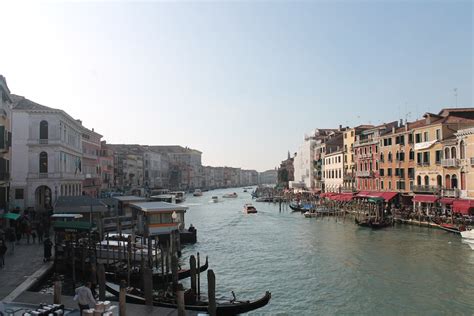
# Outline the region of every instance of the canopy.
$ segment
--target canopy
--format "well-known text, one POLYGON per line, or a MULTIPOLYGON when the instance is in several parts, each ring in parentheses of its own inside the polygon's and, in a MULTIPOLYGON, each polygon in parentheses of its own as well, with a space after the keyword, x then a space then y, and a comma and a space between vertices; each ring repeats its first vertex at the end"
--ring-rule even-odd
POLYGON ((358 197, 365 198, 370 197, 370 193, 372 192, 368 191, 361 191, 355 196, 358 197))
POLYGON ((21 215, 14 213, 9 213, 11 212, 5 214, 4 213, 3 218, 14 220, 17 220, 20 216, 21 215))
POLYGON ((377 203, 383 202, 385 200, 381 197, 370 197, 369 199, 368 197, 368 202, 377 203))
POLYGON ((327 197, 329 197, 336 194, 332 192, 324 192, 326 193, 321 193, 320 196, 320 198, 327 197))
POLYGON ((378 196, 384 199, 386 201, 384 202, 388 202, 394 198, 398 195, 398 192, 379 192, 382 193, 378 196))
POLYGON ((453 212, 455 213, 459 213, 465 215, 469 215, 470 213, 471 208, 474 208, 474 200, 458 199, 460 200, 455 200, 453 203, 453 212))
POLYGON ((439 203, 447 205, 452 205, 455 200, 454 198, 450 198, 444 197, 440 199, 439 202, 439 203))
POLYGON ((436 196, 432 195, 415 195, 415 197, 413 199, 414 202, 431 203, 435 203, 438 199, 436 196))
POLYGON ((386 202, 388 202, 397 196, 398 192, 388 192, 368 191, 360 191, 356 196, 356 197, 369 198, 378 198, 382 199, 386 202))

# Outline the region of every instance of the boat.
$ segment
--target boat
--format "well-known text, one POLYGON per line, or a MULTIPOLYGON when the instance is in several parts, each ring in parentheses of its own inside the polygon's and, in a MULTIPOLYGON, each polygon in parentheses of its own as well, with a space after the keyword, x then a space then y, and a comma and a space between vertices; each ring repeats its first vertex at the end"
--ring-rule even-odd
POLYGON ((232 193, 225 194, 224 193, 223 198, 237 198, 238 196, 236 192, 234 192, 232 193))
POLYGON ((170 194, 175 196, 175 199, 176 203, 181 203, 185 201, 186 199, 186 193, 183 191, 172 191, 174 192, 170 192, 170 194))
POLYGON ((257 213, 257 211, 255 207, 251 204, 245 204, 243 209, 244 213, 248 214, 252 214, 257 213))
POLYGON ((314 206, 310 203, 303 204, 299 203, 291 202, 289 205, 291 209, 295 212, 299 212, 304 213, 307 211, 311 211, 311 210, 313 207, 314 206))
POLYGON ((473 251, 474 249, 474 240, 472 239, 462 239, 462 243, 468 244, 473 251))
POLYGON ((244 189, 243 191, 244 193, 248 192, 247 189, 244 189))
POLYGON ((213 204, 214 203, 218 203, 218 196, 213 196, 212 199, 213 204))
POLYGON ((269 197, 260 197, 255 200, 257 202, 273 202, 273 198, 269 197))
POLYGON ((194 194, 193 192, 193 196, 198 197, 203 195, 202 191, 199 189, 195 189, 194 194))
POLYGON ((319 214, 315 212, 311 212, 307 211, 304 213, 304 217, 306 218, 317 217, 318 215, 319 214))
POLYGON ((461 227, 457 226, 453 224, 445 223, 439 224, 439 228, 448 232, 454 233, 456 234, 460 234, 460 233, 465 230, 461 227))
POLYGON ((464 231, 461 231, 460 233, 463 239, 467 239, 474 240, 474 229, 468 229, 464 231))
MULTIPOLYGON (((172 272, 164 275, 160 273, 153 273, 152 277, 154 286, 157 286, 166 282, 171 282, 172 278, 172 272)), ((135 286, 139 286, 142 282, 143 275, 141 274, 139 270, 133 270, 130 275, 130 279, 131 285, 135 286)), ((127 280, 127 271, 124 270, 123 272, 110 273, 106 273, 107 279, 113 281, 119 281, 123 279, 127 280)), ((179 269, 178 272, 178 280, 189 278, 191 275, 191 269, 179 269)), ((199 272, 202 273, 208 269, 208 258, 206 257, 205 263, 199 268, 199 272)))
POLYGON ((379 229, 387 227, 392 225, 392 224, 391 220, 387 219, 382 219, 378 220, 374 218, 369 218, 361 220, 356 219, 355 217, 355 222, 358 226, 363 227, 368 227, 374 229, 379 229))
MULTIPOLYGON (((216 303, 216 315, 222 316, 242 314, 261 308, 268 304, 271 298, 271 294, 268 290, 263 297, 253 301, 240 301, 233 299, 223 301, 219 299, 216 303)), ((145 305, 145 299, 140 290, 133 288, 127 288, 126 299, 128 303, 140 304, 145 305)), ((177 309, 177 304, 175 300, 171 298, 159 298, 155 297, 153 300, 153 305, 155 306, 173 309, 177 309)), ((191 311, 208 312, 208 301, 197 301, 193 304, 185 304, 185 310, 191 311)), ((108 292, 118 297, 120 290, 120 285, 106 281, 106 288, 108 292)))
POLYGON ((151 201, 162 202, 173 203, 173 204, 177 203, 176 198, 177 197, 173 194, 163 194, 159 195, 154 195, 149 197, 150 202, 151 201))

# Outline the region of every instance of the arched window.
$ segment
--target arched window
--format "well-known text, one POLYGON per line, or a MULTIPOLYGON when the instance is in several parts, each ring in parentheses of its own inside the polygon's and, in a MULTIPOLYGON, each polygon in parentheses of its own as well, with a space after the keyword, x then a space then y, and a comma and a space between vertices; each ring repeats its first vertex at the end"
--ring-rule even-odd
POLYGON ((47 140, 48 138, 48 122, 44 120, 40 122, 40 140, 47 140))
POLYGON ((388 154, 388 161, 391 162, 392 162, 392 154, 390 151, 388 154))
POLYGON ((417 176, 417 185, 421 185, 421 176, 417 176))
POLYGON ((446 175, 445 178, 445 185, 446 189, 450 189, 451 187, 451 179, 450 175, 446 175))
POLYGON ((427 186, 429 185, 429 177, 427 174, 424 178, 424 185, 427 186))
POLYGON ((458 180, 456 175, 452 175, 451 178, 451 185, 452 189, 457 189, 458 187, 458 180))
POLYGON ((39 156, 39 172, 42 173, 48 173, 48 154, 45 152, 41 152, 39 156))
POLYGON ((456 147, 452 147, 451 150, 451 157, 452 159, 456 159, 456 147))
POLYGON ((460 159, 465 159, 465 149, 464 142, 462 139, 459 145, 460 153, 460 159))
POLYGON ((449 148, 445 148, 445 157, 443 158, 448 159, 450 158, 450 152, 449 148))
POLYGON ((442 177, 443 176, 439 175, 437 177, 437 185, 438 187, 442 187, 442 177))

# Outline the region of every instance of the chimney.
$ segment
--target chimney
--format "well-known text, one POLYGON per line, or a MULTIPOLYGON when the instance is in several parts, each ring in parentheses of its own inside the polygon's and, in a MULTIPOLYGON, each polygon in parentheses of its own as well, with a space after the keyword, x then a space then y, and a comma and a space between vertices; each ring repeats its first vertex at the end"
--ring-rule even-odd
POLYGON ((403 119, 400 119, 399 123, 399 127, 402 127, 403 125, 403 119))
POLYGON ((342 129, 342 125, 339 125, 339 131, 343 130, 342 129))

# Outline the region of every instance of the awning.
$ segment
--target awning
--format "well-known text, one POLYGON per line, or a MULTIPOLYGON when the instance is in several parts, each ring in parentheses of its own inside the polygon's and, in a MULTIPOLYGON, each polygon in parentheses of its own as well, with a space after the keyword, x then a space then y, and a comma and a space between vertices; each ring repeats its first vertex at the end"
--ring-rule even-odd
POLYGON ((455 213, 459 213, 464 215, 468 215, 472 212, 470 212, 471 208, 474 208, 474 200, 458 199, 460 200, 455 200, 453 203, 453 212, 455 213))
POLYGON ((368 202, 376 203, 380 203, 384 201, 385 200, 381 197, 370 197, 369 199, 368 197, 368 202))
POLYGON ((320 198, 327 197, 331 197, 331 196, 336 194, 337 193, 329 192, 324 192, 326 193, 321 193, 320 196, 320 198))
POLYGON ((20 216, 19 214, 13 213, 5 213, 7 214, 3 214, 3 218, 14 220, 17 220, 20 216))
POLYGON ((386 203, 390 201, 398 195, 398 192, 380 192, 382 193, 378 196, 384 199, 386 203))
POLYGON ((356 196, 356 197, 367 198, 371 196, 370 193, 372 192, 368 191, 360 191, 356 196))
POLYGON ((414 199, 413 197, 413 202, 431 203, 435 203, 438 199, 436 196, 432 195, 415 195, 414 199))
POLYGON ((439 200, 439 203, 447 205, 452 205, 453 203, 453 202, 457 199, 444 197, 439 200))
POLYGON ((339 194, 339 199, 337 200, 342 201, 351 201, 353 198, 354 197, 353 194, 349 193, 341 193, 343 194, 339 194))

